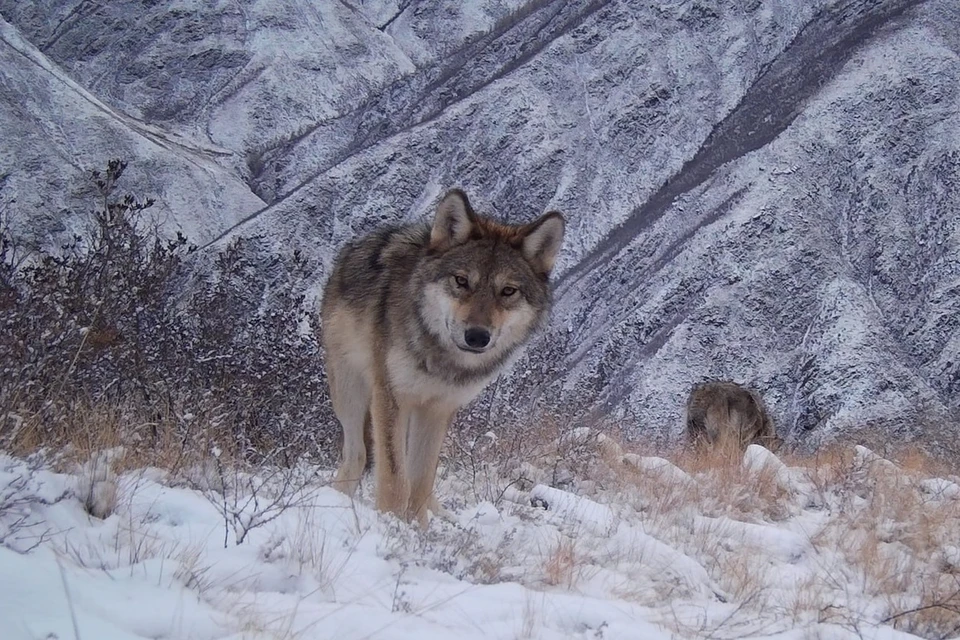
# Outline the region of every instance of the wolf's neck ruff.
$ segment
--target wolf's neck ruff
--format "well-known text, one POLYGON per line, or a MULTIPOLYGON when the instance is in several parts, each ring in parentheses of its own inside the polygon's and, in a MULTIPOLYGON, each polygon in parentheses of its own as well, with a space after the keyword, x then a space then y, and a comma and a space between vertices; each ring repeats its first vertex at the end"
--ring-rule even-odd
POLYGON ((548 280, 563 238, 564 222, 560 214, 553 211, 526 225, 507 225, 476 215, 462 191, 452 190, 439 203, 432 225, 410 225, 382 229, 348 244, 339 255, 326 286, 321 311, 328 377, 334 408, 344 430, 344 458, 335 484, 352 495, 367 458, 362 429, 368 415, 373 425, 378 508, 426 522, 426 509, 437 507, 432 491, 440 445, 456 410, 473 399, 518 354, 531 336, 545 325, 552 302, 548 280), (406 462, 391 467, 389 460, 406 462))

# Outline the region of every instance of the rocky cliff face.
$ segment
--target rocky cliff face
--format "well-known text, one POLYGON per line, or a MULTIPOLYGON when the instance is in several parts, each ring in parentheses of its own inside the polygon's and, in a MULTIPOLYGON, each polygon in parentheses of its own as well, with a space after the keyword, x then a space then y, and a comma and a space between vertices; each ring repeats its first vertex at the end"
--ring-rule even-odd
POLYGON ((383 221, 421 218, 444 188, 462 185, 480 207, 516 222, 557 207, 569 220, 553 325, 506 381, 477 402, 477 411, 504 421, 538 407, 586 421, 609 415, 637 433, 672 439, 681 429, 682 406, 689 386, 706 377, 732 377, 763 389, 782 430, 797 442, 861 426, 949 440, 956 436, 960 386, 960 8, 948 0, 881 0, 633 3, 504 0, 484 3, 398 2, 113 2, 0 0, 0 123, 0 202, 17 229, 38 238, 70 227, 82 173, 119 154, 131 160, 130 188, 161 201, 166 226, 183 228, 209 252, 236 234, 265 233, 277 248, 300 248, 327 264, 342 241, 383 221))

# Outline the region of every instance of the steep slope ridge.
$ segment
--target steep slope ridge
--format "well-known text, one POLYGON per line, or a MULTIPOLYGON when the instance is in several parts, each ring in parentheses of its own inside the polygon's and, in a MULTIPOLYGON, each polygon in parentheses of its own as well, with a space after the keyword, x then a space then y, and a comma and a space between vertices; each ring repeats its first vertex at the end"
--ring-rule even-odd
POLYGON ((26 4, 0 0, 0 11, 28 33, 42 50, 86 83, 135 113, 148 111, 155 92, 134 92, 137 83, 156 84, 170 95, 214 96, 203 109, 186 104, 163 115, 165 128, 205 135, 244 156, 251 168, 224 160, 248 180, 254 190, 275 203, 250 230, 269 229, 287 247, 290 239, 315 238, 323 255, 355 230, 383 218, 423 214, 425 203, 451 183, 466 186, 485 205, 511 218, 527 217, 547 205, 564 209, 572 220, 570 239, 561 269, 572 263, 699 149, 715 121, 732 109, 764 65, 786 46, 819 4, 778 2, 711 9, 692 2, 645 6, 634 3, 537 1, 518 5, 491 3, 484 13, 437 2, 411 3, 381 32, 377 22, 390 13, 389 2, 351 10, 345 3, 317 3, 320 21, 305 6, 282 3, 182 3, 176 10, 125 0, 106 6, 65 0, 26 4), (211 74, 199 73, 186 61, 229 49, 223 37, 252 52, 250 62, 231 68, 211 63, 211 74), (334 47, 343 31, 366 34, 362 45, 334 47), (133 65, 145 75, 137 81, 118 72, 133 65), (230 129, 231 140, 217 136, 220 129, 230 129), (337 73, 350 75, 352 84, 339 81, 337 73), (382 64, 388 56, 399 56, 394 64, 382 64))
MULTIPOLYGON (((358 116, 363 121, 355 127, 342 123, 356 147, 326 169, 298 185, 236 231, 270 230, 282 246, 303 237, 315 238, 324 256, 348 237, 381 221, 420 217, 441 191, 453 183, 466 187, 482 206, 512 220, 526 219, 549 206, 568 214, 570 229, 559 269, 566 270, 693 155, 710 133, 711 124, 734 107, 767 62, 788 44, 812 11, 812 7, 732 8, 721 15, 688 6, 658 9, 626 3, 542 3, 503 26, 501 39, 486 44, 494 50, 501 46, 513 57, 487 59, 486 67, 469 56, 451 56, 443 71, 427 70, 398 82, 395 90, 358 116), (522 43, 541 37, 546 29, 553 39, 526 59, 522 43), (436 76, 449 83, 435 87, 421 79, 436 76)), ((293 150, 308 167, 307 153, 326 153, 324 142, 341 140, 339 135, 305 137, 293 150)))
POLYGON ((246 175, 255 190, 271 200, 286 190, 274 181, 300 181, 292 174, 310 174, 311 164, 342 153, 353 145, 343 138, 343 124, 350 126, 384 87, 415 70, 413 63, 381 24, 387 21, 428 70, 438 54, 491 27, 492 21, 513 9, 510 3, 492 3, 483 11, 438 6, 417 8, 415 19, 408 11, 389 21, 396 7, 330 2, 212 2, 144 3, 134 0, 97 4, 74 0, 47 0, 38 3, 2 2, 0 10, 29 34, 38 47, 93 91, 134 114, 197 139, 205 139, 238 153, 237 171, 246 175), (290 147, 312 132, 324 137, 307 158, 290 158, 290 147), (443 32, 459 19, 467 20, 459 29, 443 32), (427 25, 433 27, 423 38, 416 35, 427 25))
POLYGON ((47 244, 79 230, 97 199, 88 172, 104 169, 109 158, 134 159, 121 186, 155 198, 158 206, 152 210, 167 228, 184 230, 193 239, 207 239, 246 213, 263 205, 239 179, 216 162, 230 153, 211 145, 199 144, 136 119, 104 103, 75 82, 20 35, 17 29, 0 18, 0 122, 4 128, 0 146, 0 207, 16 236, 30 243, 47 244))

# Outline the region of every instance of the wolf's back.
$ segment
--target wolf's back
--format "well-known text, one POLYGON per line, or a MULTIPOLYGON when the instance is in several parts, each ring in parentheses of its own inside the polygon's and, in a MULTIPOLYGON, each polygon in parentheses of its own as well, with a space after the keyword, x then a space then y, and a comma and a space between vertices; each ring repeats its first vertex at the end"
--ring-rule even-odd
POLYGON ((692 390, 687 402, 687 437, 694 444, 729 447, 742 449, 752 442, 766 443, 775 437, 774 426, 762 398, 756 392, 731 382, 709 382, 698 385, 692 390))
POLYGON ((424 224, 383 228, 347 244, 338 254, 333 271, 325 286, 323 304, 327 306, 343 302, 355 308, 372 308, 382 303, 381 299, 385 292, 403 290, 402 283, 407 281, 429 239, 429 227, 424 224))

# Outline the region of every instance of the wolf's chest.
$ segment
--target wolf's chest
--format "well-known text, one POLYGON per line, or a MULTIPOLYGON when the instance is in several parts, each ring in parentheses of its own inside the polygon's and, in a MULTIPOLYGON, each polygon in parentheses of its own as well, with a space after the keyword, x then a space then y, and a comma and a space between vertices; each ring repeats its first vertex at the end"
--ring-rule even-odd
POLYGON ((459 408, 473 400, 489 382, 492 376, 484 376, 464 382, 457 380, 454 374, 439 367, 431 367, 429 363, 419 362, 408 353, 400 350, 393 350, 388 354, 387 365, 391 386, 398 395, 414 398, 421 404, 440 404, 455 408, 459 408))

